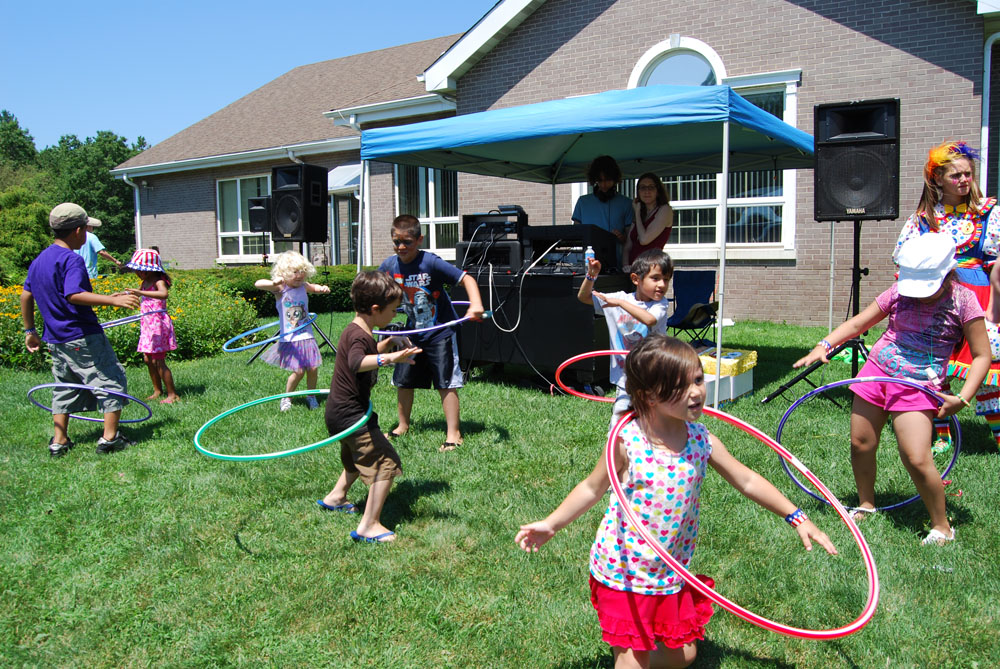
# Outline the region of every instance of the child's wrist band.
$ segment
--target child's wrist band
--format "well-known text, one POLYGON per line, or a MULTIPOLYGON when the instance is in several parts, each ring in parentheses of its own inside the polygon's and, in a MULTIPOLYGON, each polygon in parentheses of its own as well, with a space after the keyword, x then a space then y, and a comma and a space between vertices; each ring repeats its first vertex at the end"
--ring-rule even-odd
POLYGON ((806 520, 808 519, 804 512, 800 509, 796 509, 794 512, 786 516, 785 515, 785 519, 792 527, 796 527, 806 520))
POLYGON ((597 277, 589 274, 585 274, 585 280, 588 280, 592 282, 595 282, 597 277))
POLYGON ((971 404, 969 400, 965 399, 961 394, 957 394, 957 396, 963 404, 967 407, 971 408, 971 404))
POLYGON ((37 334, 37 330, 36 329, 32 327, 33 328, 25 328, 23 331, 24 334, 37 334))
POLYGON ((384 366, 384 363, 380 353, 377 353, 376 358, 377 363, 377 367, 381 367, 384 366))
POLYGON ((827 353, 831 352, 834 348, 832 344, 824 338, 820 340, 817 344, 817 346, 823 346, 827 353))

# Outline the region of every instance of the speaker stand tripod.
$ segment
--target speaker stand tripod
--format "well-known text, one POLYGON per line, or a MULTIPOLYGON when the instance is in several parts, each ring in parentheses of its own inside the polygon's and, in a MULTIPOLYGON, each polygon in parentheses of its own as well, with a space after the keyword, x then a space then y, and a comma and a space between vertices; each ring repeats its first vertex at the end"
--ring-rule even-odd
MULTIPOLYGON (((869 268, 860 268, 860 243, 861 221, 857 219, 854 223, 853 252, 852 294, 852 316, 858 316, 860 309, 860 285, 861 277, 869 275, 869 268)), ((837 346, 826 356, 828 360, 847 349, 851 349, 852 377, 856 377, 858 372, 858 361, 860 356, 867 360, 869 352, 863 340, 863 333, 861 337, 855 337, 844 342, 837 346)), ((811 373, 823 365, 821 360, 808 365, 804 370, 784 384, 772 393, 762 399, 760 403, 765 404, 782 394, 800 381, 806 381, 814 388, 819 387, 808 378, 811 373)))
MULTIPOLYGON (((321 336, 323 342, 319 344, 318 348, 321 348, 324 344, 328 345, 334 355, 337 353, 337 349, 324 331, 314 322, 312 326, 321 336)), ((257 352, 248 360, 246 364, 249 365, 255 361, 269 346, 261 346, 257 352)))

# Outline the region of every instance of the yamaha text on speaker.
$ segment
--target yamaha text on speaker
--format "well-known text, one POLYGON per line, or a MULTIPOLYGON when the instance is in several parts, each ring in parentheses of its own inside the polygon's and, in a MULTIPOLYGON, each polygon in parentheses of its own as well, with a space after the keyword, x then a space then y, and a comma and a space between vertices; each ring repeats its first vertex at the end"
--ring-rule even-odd
POLYGON ((257 197, 248 199, 249 212, 248 213, 250 231, 253 233, 267 233, 271 231, 270 210, 271 197, 257 197))
POLYGON ((301 164, 272 168, 272 190, 271 203, 272 219, 271 234, 274 241, 324 242, 328 239, 327 182, 327 169, 321 166, 301 164))
POLYGON ((899 218, 899 99, 880 99, 833 104, 822 104, 815 107, 814 127, 815 149, 814 187, 815 221, 886 220, 899 218))

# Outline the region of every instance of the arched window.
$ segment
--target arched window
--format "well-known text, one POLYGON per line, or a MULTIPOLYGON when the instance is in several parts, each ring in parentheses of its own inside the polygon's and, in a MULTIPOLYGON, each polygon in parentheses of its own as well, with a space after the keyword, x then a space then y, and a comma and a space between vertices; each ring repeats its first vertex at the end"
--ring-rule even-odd
POLYGON ((683 49, 677 49, 668 53, 646 72, 642 86, 662 84, 703 86, 714 85, 718 83, 715 71, 707 60, 696 52, 683 49))

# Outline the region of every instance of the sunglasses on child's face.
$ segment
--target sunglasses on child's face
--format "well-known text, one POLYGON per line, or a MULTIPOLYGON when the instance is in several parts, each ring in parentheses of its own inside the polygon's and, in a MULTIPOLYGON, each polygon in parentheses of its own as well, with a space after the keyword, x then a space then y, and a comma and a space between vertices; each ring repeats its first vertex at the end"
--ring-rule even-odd
POLYGON ((397 247, 402 246, 411 246, 416 243, 416 239, 393 238, 392 241, 393 246, 397 247))

